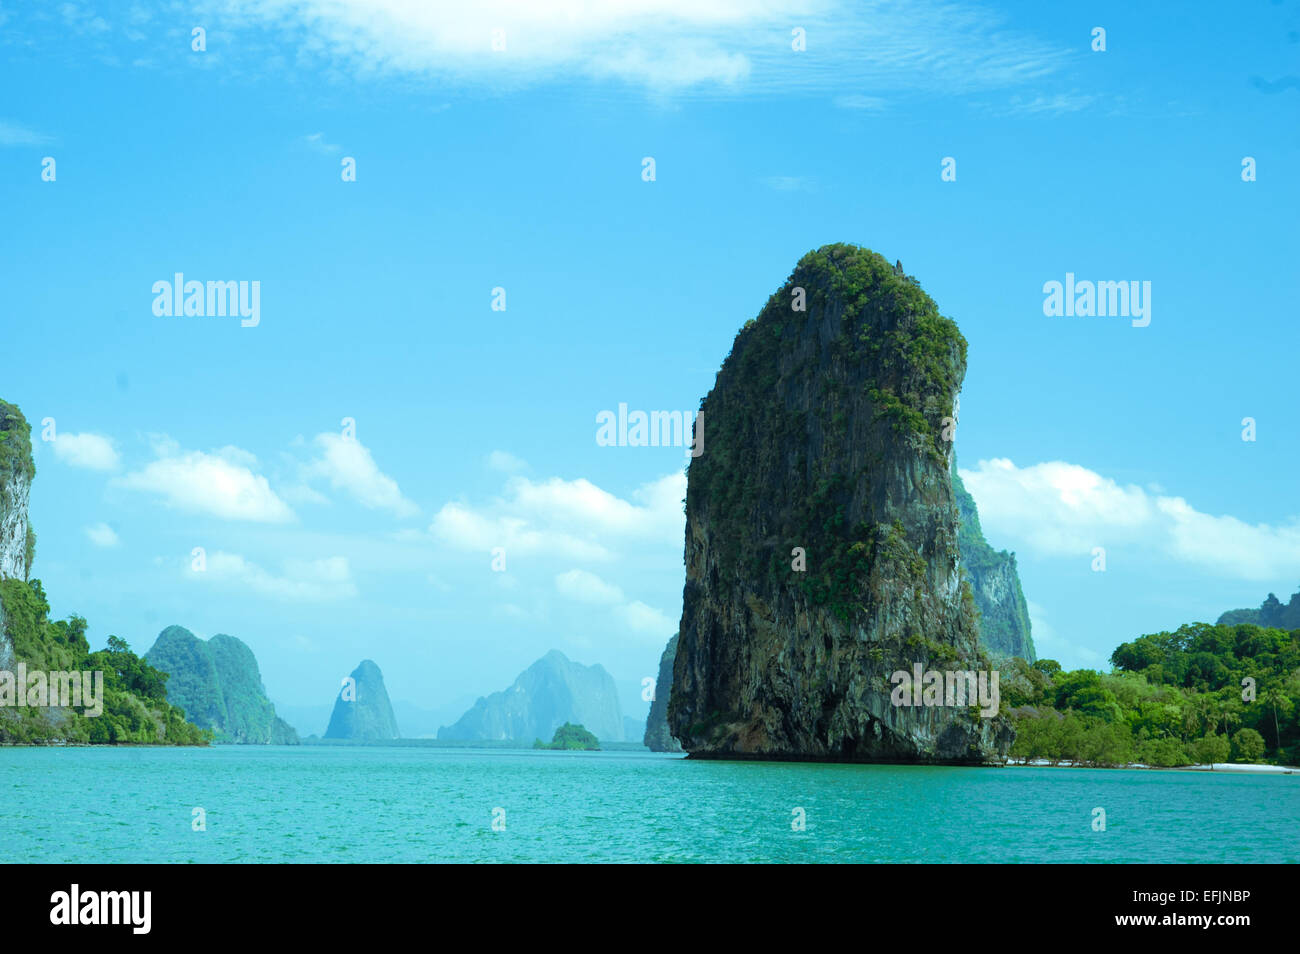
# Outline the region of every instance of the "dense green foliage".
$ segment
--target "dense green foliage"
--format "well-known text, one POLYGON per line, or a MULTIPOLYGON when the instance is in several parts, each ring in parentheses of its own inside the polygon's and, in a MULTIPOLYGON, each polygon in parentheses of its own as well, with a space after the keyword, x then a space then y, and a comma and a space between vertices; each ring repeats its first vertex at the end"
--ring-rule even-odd
POLYGON ((1052 659, 1031 664, 1015 658, 1003 669, 1001 690, 1004 707, 1016 719, 1017 739, 1011 751, 1013 757, 1109 766, 1138 762, 1162 767, 1219 761, 1300 764, 1300 632, 1246 625, 1195 623, 1167 632, 1143 636, 1118 647, 1112 655, 1112 673, 1083 670, 1064 672, 1052 659))
POLYGON ((185 720, 184 711, 166 702, 166 676, 132 652, 125 640, 109 635, 106 649, 91 653, 86 636, 87 620, 75 615, 66 620, 50 621, 48 604, 40 580, 23 581, 11 578, 0 580, 0 607, 16 659, 35 671, 103 671, 103 712, 92 718, 73 708, 0 707, 0 741, 11 743, 65 742, 84 743, 206 744, 211 736, 185 720))
POLYGON ((31 450, 30 435, 30 427, 19 408, 0 399, 0 485, 7 483, 7 479, 13 475, 22 475, 29 481, 35 476, 35 468, 31 450))
POLYGON ((555 730, 551 743, 545 743, 538 739, 534 741, 534 749, 589 750, 595 751, 599 750, 599 743, 596 736, 580 725, 576 725, 566 722, 555 730))
POLYGON ((257 661, 251 649, 238 638, 218 633, 205 642, 182 627, 173 625, 164 629, 146 656, 151 665, 170 675, 167 692, 168 699, 185 710, 196 725, 213 731, 215 743, 298 744, 297 732, 277 716, 263 686, 257 661))

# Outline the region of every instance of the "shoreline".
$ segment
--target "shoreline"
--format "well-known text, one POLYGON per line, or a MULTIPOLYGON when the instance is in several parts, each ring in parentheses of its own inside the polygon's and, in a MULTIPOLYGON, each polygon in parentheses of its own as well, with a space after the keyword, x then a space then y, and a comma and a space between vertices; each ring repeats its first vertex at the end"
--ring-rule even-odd
POLYGON ((1219 763, 1178 766, 1153 766, 1141 763, 1128 763, 1112 766, 1100 766, 1079 764, 1066 760, 1053 764, 1041 758, 1036 760, 1008 760, 1003 767, 1040 767, 1098 769, 1141 769, 1157 771, 1184 771, 1213 772, 1228 774, 1267 775, 1300 775, 1300 767, 1249 763, 1219 763))

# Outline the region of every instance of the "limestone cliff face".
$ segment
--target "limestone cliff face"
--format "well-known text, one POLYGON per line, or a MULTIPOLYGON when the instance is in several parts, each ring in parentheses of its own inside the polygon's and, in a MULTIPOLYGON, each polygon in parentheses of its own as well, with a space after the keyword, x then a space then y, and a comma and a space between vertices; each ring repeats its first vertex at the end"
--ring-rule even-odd
POLYGON ((674 634, 668 643, 661 657, 655 688, 655 693, 647 719, 644 736, 644 744, 654 752, 682 752, 681 743, 670 734, 667 719, 667 707, 671 692, 674 662, 676 657, 678 642, 678 635, 674 634))
POLYGON ((0 578, 27 580, 33 555, 34 539, 30 530, 28 512, 31 484, 35 473, 28 422, 16 406, 0 400, 0 578))
POLYGON ((670 731, 692 756, 981 763, 1004 753, 1014 734, 1002 717, 982 718, 969 707, 904 707, 892 703, 890 674, 920 664, 925 670, 983 670, 989 665, 979 647, 974 602, 959 568, 957 511, 949 474, 952 444, 943 437, 965 369, 965 340, 914 281, 872 251, 838 244, 808 254, 758 316, 741 330, 703 405, 704 452, 690 464, 686 508, 686 584, 668 716, 670 731))
MULTIPOLYGON (((35 474, 30 437, 30 428, 23 414, 16 406, 0 400, 0 579, 12 578, 27 581, 34 553, 34 534, 30 527, 28 513, 31 484, 35 474)), ((9 669, 14 663, 12 643, 6 631, 3 607, 0 605, 0 669, 9 669)))
POLYGON ((991 655, 997 658, 1017 656, 1033 663, 1036 658, 1027 606, 1018 574, 1014 553, 994 550, 983 535, 975 502, 953 468, 952 479, 959 510, 959 545, 961 564, 968 577, 979 616, 981 642, 991 655))

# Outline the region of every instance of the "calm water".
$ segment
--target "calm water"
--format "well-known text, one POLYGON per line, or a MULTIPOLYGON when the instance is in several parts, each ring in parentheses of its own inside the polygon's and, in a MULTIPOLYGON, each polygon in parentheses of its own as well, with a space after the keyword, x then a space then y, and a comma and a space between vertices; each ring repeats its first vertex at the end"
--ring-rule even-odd
POLYGON ((530 752, 435 749, 222 746, 210 749, 0 748, 0 837, 10 860, 73 862, 523 862, 527 861, 730 862, 1300 862, 1300 777, 1248 777, 1206 773, 1030 768, 995 769, 698 762, 653 754, 530 752), (206 809, 207 831, 191 831, 192 808, 206 809), (1107 831, 1091 830, 1094 807, 1107 811, 1107 831), (505 808, 506 831, 492 831, 493 808, 505 808), (790 829, 795 806, 806 811, 806 831, 790 829))

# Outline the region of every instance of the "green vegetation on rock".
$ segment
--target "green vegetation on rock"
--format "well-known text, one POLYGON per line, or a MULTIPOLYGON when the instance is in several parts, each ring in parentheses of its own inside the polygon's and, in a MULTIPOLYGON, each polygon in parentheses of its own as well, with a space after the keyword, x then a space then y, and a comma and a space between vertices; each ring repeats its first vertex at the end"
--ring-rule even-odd
POLYGON ((238 638, 219 633, 206 642, 182 627, 173 625, 163 630, 145 657, 153 666, 172 675, 167 688, 168 699, 184 709, 195 724, 213 731, 215 742, 245 744, 297 744, 299 740, 294 729, 277 716, 263 686, 257 661, 251 649, 238 638))

